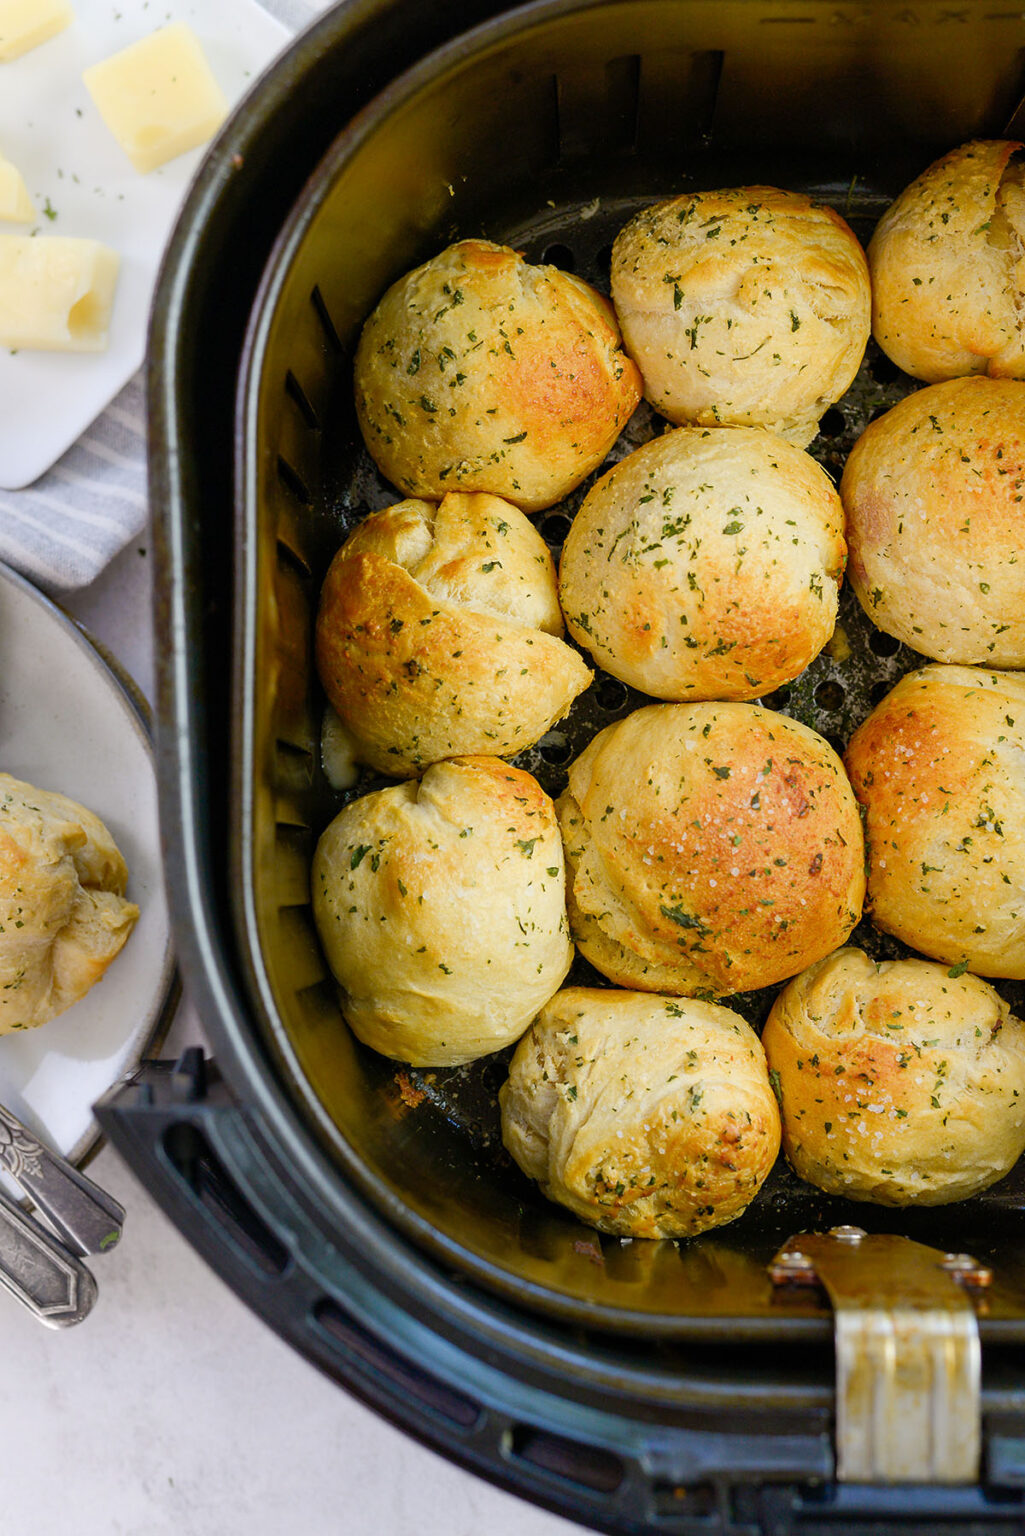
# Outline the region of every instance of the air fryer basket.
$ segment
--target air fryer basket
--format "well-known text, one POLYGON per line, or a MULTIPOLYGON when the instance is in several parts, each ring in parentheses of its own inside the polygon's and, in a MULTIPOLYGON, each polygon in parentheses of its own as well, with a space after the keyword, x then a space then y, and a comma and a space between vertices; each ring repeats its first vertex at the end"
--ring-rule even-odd
MULTIPOLYGON (((496 1101, 509 1053, 458 1069, 406 1072, 359 1045, 345 1028, 312 925, 307 876, 316 836, 341 804, 320 773, 318 739, 323 703, 310 660, 311 623, 325 566, 354 520, 396 498, 362 447, 352 410, 351 359, 362 320, 390 281, 455 238, 482 234, 571 269, 607 291, 610 243, 632 212, 655 197, 688 188, 763 183, 807 190, 839 209, 863 239, 898 190, 939 152, 968 137, 1001 132, 1022 88, 1015 52, 978 51, 987 61, 965 69, 957 32, 934 29, 925 48, 894 23, 842 31, 833 13, 743 4, 632 0, 617 5, 535 5, 454 44, 397 82, 341 136, 306 189, 271 260, 254 314, 240 393, 238 630, 246 639, 236 682, 244 729, 239 743, 238 925, 269 1032, 294 1093, 350 1179, 417 1242, 507 1295, 581 1323, 684 1338, 723 1329, 784 1337, 795 1316, 819 1311, 812 1300, 782 1316, 766 1283, 765 1265, 790 1232, 842 1222, 909 1233, 946 1250, 967 1247, 998 1264, 990 1320, 1025 1323, 1020 1176, 961 1206, 901 1214, 826 1200, 780 1168, 741 1222, 687 1244, 626 1244, 593 1233, 539 1196, 502 1152, 496 1101)), ((841 750, 856 725, 917 657, 873 628, 847 589, 839 618, 844 644, 830 646, 796 683, 763 700, 813 725, 841 750)), ((599 728, 648 700, 602 674, 562 724, 517 761, 557 795, 568 764, 599 728)), ((914 387, 873 345, 853 389, 826 416, 812 451, 833 474, 868 421, 914 387)), ((536 521, 554 554, 589 483, 536 521)), ((618 458, 665 426, 643 406, 611 455, 618 458)), ((865 921, 855 939, 878 954, 899 952, 865 921)), ((761 1023, 775 990, 733 1002, 761 1023)), ((582 960, 570 979, 604 984, 582 960)), ((386 782, 365 773, 355 794, 386 782)))
MULTIPOLYGON (((743 1221, 689 1245, 606 1242, 545 1205, 497 1153, 492 1095, 502 1069, 419 1077, 419 1084, 357 1047, 341 1023, 309 920, 307 862, 317 830, 337 806, 317 769, 320 702, 310 664, 310 627, 319 579, 350 518, 388 498, 358 445, 346 382, 354 332, 393 276, 460 233, 506 238, 603 282, 610 235, 637 202, 685 187, 763 180, 819 190, 864 233, 881 205, 937 152, 972 135, 1008 132, 1020 91, 1025 27, 1018 12, 810 0, 545 0, 504 16, 501 0, 346 0, 291 47, 224 130, 193 187, 165 263, 150 342, 151 491, 155 530, 158 752, 170 895, 183 976, 216 1052, 149 1067, 97 1109, 102 1124, 179 1226, 241 1296, 298 1349, 408 1431, 502 1485, 604 1530, 745 1535, 866 1529, 882 1517, 922 1531, 1021 1529, 1025 1499, 1021 1186, 1013 1179, 980 1200, 929 1216, 834 1206, 782 1175, 743 1221), (980 1486, 929 1490, 834 1485, 831 1316, 807 1295, 774 1298, 763 1265, 780 1237, 856 1213, 858 1222, 974 1250, 998 1269, 992 1304, 983 1314, 985 1466, 980 1486)), ((860 615, 844 610, 861 669, 825 656, 781 705, 842 737, 911 657, 872 652, 860 615)), ((833 469, 864 419, 908 386, 874 356, 856 389, 828 419, 815 451, 833 469)), ((599 682, 584 712, 530 760, 551 789, 583 736, 631 706, 618 684, 599 682)), ((554 546, 564 530, 561 509, 538 520, 554 546)))

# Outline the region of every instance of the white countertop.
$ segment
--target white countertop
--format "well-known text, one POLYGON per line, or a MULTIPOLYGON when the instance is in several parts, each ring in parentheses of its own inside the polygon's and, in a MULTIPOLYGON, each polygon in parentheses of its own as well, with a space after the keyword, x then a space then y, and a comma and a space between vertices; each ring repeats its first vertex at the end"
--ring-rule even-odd
MULTIPOLYGON (((52 1333, 0 1292, 0 1355, 8 1388, 0 1530, 43 1536, 271 1536, 286 1531, 303 1536, 556 1536, 577 1529, 464 1473, 384 1423, 300 1358, 226 1288, 166 1219, 113 1150, 103 1149, 90 1171, 128 1210, 124 1240, 111 1255, 91 1262, 101 1293, 95 1309, 83 1325, 52 1333)), ((125 663, 147 693, 151 693, 152 655, 149 628, 149 553, 144 540, 124 552, 95 584, 64 603, 125 663)), ((166 1054, 203 1039, 198 1020, 186 1002, 174 1025, 166 1054)))

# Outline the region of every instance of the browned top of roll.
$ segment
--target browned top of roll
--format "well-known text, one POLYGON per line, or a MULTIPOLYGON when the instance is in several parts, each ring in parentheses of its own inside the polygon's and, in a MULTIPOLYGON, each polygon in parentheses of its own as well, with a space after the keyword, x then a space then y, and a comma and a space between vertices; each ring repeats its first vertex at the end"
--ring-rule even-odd
POLYGON ((1022 510, 1025 481, 1025 382, 974 377, 951 380, 917 391, 871 424, 859 439, 847 461, 841 486, 850 546, 850 578, 860 601, 875 624, 931 658, 946 662, 1025 667, 1025 517, 1022 510))
POLYGON ((500 1098, 504 1144, 526 1174, 538 1180, 546 1194, 601 1230, 643 1238, 690 1236, 734 1219, 748 1206, 770 1170, 779 1148, 779 1115, 758 1037, 741 1017, 727 1008, 694 999, 677 1000, 646 993, 573 987, 558 992, 542 1010, 516 1050, 500 1098))
POLYGON ((799 193, 756 185, 689 193, 640 211, 620 233, 613 248, 612 293, 628 349, 642 370, 646 398, 673 422, 703 424, 765 425, 802 448, 814 437, 822 411, 842 395, 857 372, 869 334, 870 308, 867 260, 853 232, 834 210, 799 193))
POLYGON ((869 903, 874 923, 926 955, 990 976, 1025 977, 1025 677, 975 668, 933 665, 905 676, 853 735, 846 759, 855 792, 864 808, 869 860, 869 903))
POLYGON ((652 696, 674 700, 751 699, 771 691, 803 671, 833 633, 845 553, 842 506, 830 479, 811 457, 763 428, 681 428, 662 435, 624 458, 590 490, 574 520, 563 549, 560 570, 561 598, 571 634, 608 671, 652 696))
POLYGON ((1025 206, 1021 166, 1012 159, 1023 146, 1016 141, 976 140, 960 146, 933 163, 901 193, 879 222, 868 249, 873 305, 873 336, 889 357, 907 372, 930 383, 973 373, 1018 377, 1025 375, 1020 310, 1025 296, 1025 269, 1021 259, 1025 206))
POLYGON ((863 844, 857 805, 839 759, 822 737, 799 723, 751 704, 652 705, 601 732, 570 768, 568 789, 558 803, 569 868, 570 921, 579 947, 596 966, 619 984, 686 994, 727 994, 771 984, 793 974, 841 943, 859 919, 864 891, 863 844))
POLYGON ((640 400, 640 374, 623 349, 611 304, 585 282, 552 266, 531 266, 513 249, 484 240, 465 240, 452 245, 390 287, 364 326, 355 361, 355 397, 358 420, 369 451, 387 478, 409 496, 439 497, 449 490, 484 491, 504 496, 526 511, 537 511, 558 501, 602 461, 640 400))
POLYGON ((890 1205, 939 1204, 973 1195, 1005 1174, 1025 1149, 1025 1027, 991 986, 970 975, 952 975, 949 968, 916 958, 875 963, 861 949, 846 948, 811 967, 781 991, 761 1037, 780 1097, 785 1152, 798 1174, 829 1193, 890 1205))
POLYGON ((565 714, 574 698, 591 682, 591 674, 578 655, 558 637, 562 628, 551 559, 543 540, 523 514, 502 499, 481 494, 450 494, 439 504, 408 500, 371 516, 355 530, 331 563, 322 591, 316 629, 316 662, 325 691, 353 741, 356 758, 396 777, 414 774, 431 762, 467 753, 512 754, 531 745, 565 714))

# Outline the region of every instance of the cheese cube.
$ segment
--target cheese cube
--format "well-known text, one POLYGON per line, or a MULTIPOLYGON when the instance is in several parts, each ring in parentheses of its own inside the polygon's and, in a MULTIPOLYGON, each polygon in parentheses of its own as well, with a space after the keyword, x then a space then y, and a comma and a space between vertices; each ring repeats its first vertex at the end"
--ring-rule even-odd
POLYGON ((185 23, 175 23, 154 33, 85 71, 83 79, 105 123, 139 172, 148 172, 208 140, 227 116, 228 105, 210 69, 196 36, 185 23))
POLYGON ((118 254, 93 240, 58 237, 0 235, 0 347, 89 352, 104 350, 119 266, 118 254))
POLYGON ((0 0, 0 61, 12 60, 46 41, 67 27, 75 17, 68 0, 0 0))
POLYGON ((0 220, 23 223, 31 222, 35 216, 35 209, 21 175, 15 166, 0 156, 0 220))

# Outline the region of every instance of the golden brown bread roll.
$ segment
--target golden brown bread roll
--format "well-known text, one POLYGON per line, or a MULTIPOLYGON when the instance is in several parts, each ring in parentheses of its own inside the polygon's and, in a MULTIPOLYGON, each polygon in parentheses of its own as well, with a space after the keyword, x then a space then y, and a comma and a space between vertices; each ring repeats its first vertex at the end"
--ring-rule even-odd
POLYGON ((433 761, 467 753, 514 754, 537 741, 592 681, 588 667, 563 640, 554 569, 545 543, 523 514, 499 497, 451 493, 439 505, 410 499, 372 515, 356 528, 331 563, 322 591, 316 629, 316 660, 325 692, 352 739, 356 759, 394 776, 412 776, 433 761))
POLYGON ((864 254, 850 228, 833 210, 798 193, 759 186, 686 194, 642 211, 619 233, 613 248, 612 295, 628 351, 642 370, 645 398, 674 423, 733 424, 768 427, 802 448, 812 441, 824 410, 845 392, 858 370, 869 335, 870 307, 868 272, 864 254))
POLYGON ((560 564, 560 594, 570 633, 608 672, 657 698, 681 700, 756 698, 800 674, 833 633, 845 553, 842 505, 828 476, 808 455, 761 428, 733 428, 682 428, 662 435, 622 460, 590 490, 569 531, 560 564))
POLYGON ((1022 262, 1022 238, 1025 233, 1025 193, 1020 162, 1013 158, 1023 146, 1014 141, 993 140, 968 142, 939 159, 904 190, 880 220, 868 249, 873 301, 873 333, 877 342, 899 368, 930 383, 974 373, 1017 378, 1025 376, 1020 312, 1025 298, 1025 266, 1022 262))
POLYGON ((548 1003, 518 1046, 500 1096, 504 1144, 523 1171, 539 1182, 545 1194, 603 1231, 633 1238, 688 1237, 734 1220, 746 1209, 771 1169, 780 1147, 779 1115, 758 1037, 737 1013, 711 1003, 603 989, 566 988, 548 1003))
POLYGON ((860 917, 864 888, 863 843, 858 809, 839 759, 823 739, 799 723, 747 703, 648 706, 599 733, 569 769, 569 786, 557 804, 567 856, 570 926, 582 954, 618 985, 690 995, 724 995, 769 985, 794 974, 844 941, 860 917))
POLYGON ((869 865, 868 904, 874 923, 930 957, 989 976, 1025 978, 1025 680, 1016 674, 933 664, 904 677, 854 733, 845 758, 852 783, 864 811, 869 865))
POLYGON ((368 449, 385 476, 409 496, 439 497, 449 490, 492 492, 530 512, 560 500, 603 460, 640 400, 640 376, 624 350, 610 303, 584 282, 551 266, 530 266, 512 249, 483 240, 463 240, 403 277, 388 290, 363 328, 354 365, 357 416, 368 449))
POLYGON ((123 898, 128 875, 125 863, 106 826, 96 815, 64 795, 39 789, 7 774, 0 774, 0 1035, 43 1024, 76 1003, 99 980, 125 944, 139 916, 139 907, 123 898))
POLYGON ((432 766, 419 783, 408 782, 363 796, 347 805, 323 832, 317 847, 312 871, 313 913, 328 962, 341 988, 343 1014, 358 1038, 386 1056, 424 1066, 456 1065, 497 1050, 517 1039, 564 978, 573 956, 565 918, 563 856, 552 802, 531 776, 492 757, 468 757, 432 766))
POLYGON ((840 489, 848 521, 851 581, 859 600, 874 623, 927 656, 942 661, 1025 668, 1025 528, 1021 500, 1025 471, 1025 382, 966 377, 937 384, 910 395, 867 428, 848 458, 840 489))
POLYGON ((888 1205, 941 1204, 979 1193, 1007 1173, 1025 1149, 1025 1028, 994 989, 971 975, 954 976, 943 966, 915 958, 876 964, 862 950, 848 947, 824 959, 790 982, 776 1000, 761 1038, 781 1101, 784 1151, 797 1174, 828 1193, 888 1205))

